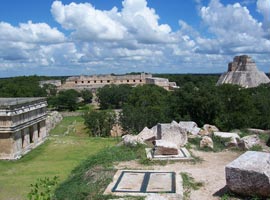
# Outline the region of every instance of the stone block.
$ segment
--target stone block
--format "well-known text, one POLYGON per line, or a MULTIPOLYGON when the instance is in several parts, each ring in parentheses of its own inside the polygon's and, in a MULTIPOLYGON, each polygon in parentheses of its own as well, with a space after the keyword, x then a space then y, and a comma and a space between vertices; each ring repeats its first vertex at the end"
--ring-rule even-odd
POLYGON ((162 140, 156 140, 152 143, 155 145, 154 150, 154 155, 178 155, 178 149, 176 144, 174 143, 162 140))
POLYGON ((248 196, 270 197, 270 153, 250 151, 248 151, 227 165, 225 169, 226 175, 226 183, 229 189, 234 192, 241 195, 248 196))

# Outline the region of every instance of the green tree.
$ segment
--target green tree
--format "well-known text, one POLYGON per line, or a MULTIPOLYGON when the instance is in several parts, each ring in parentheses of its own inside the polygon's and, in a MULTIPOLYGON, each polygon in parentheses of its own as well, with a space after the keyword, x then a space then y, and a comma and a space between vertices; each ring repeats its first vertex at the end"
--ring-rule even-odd
POLYGON ((253 121, 256 114, 256 109, 253 102, 252 97, 247 89, 241 87, 236 85, 224 84, 225 85, 218 86, 218 93, 219 99, 222 105, 222 107, 218 117, 216 120, 216 125, 222 129, 225 130, 229 130, 237 128, 237 129, 250 127, 253 126, 253 121))
POLYGON ((99 98, 100 108, 103 109, 117 109, 122 108, 123 104, 127 101, 127 98, 132 89, 131 86, 127 85, 117 85, 111 84, 113 85, 107 85, 102 88, 98 89, 97 94, 98 100, 99 98))
POLYGON ((36 76, 28 76, 14 77, 10 78, 0 79, 0 96, 3 97, 43 97, 47 96, 46 91, 45 89, 40 87, 39 84, 40 77, 36 76))
POLYGON ((85 121, 85 124, 90 131, 89 134, 91 136, 96 136, 103 137, 110 136, 110 132, 113 126, 116 122, 116 115, 114 111, 106 110, 97 111, 93 110, 95 111, 90 111, 89 113, 85 113, 84 117, 85 121))
POLYGON ((77 109, 78 107, 78 102, 79 92, 75 91, 77 90, 70 89, 68 90, 61 91, 54 97, 52 97, 48 99, 48 103, 54 107, 58 110, 66 110, 73 111, 77 109))
POLYGON ((169 92, 162 88, 154 85, 144 85, 142 86, 138 86, 135 88, 133 88, 130 94, 126 103, 123 107, 122 113, 120 119, 122 125, 124 129, 130 132, 137 133, 142 130, 146 126, 151 127, 160 122, 169 122, 171 119, 169 115, 169 107, 168 102, 169 92))
POLYGON ((170 102, 171 110, 173 118, 177 121, 184 120, 191 120, 196 122, 200 126, 201 126, 207 123, 213 124, 217 116, 221 109, 221 105, 219 100, 217 97, 217 90, 215 86, 200 87, 200 88, 196 87, 193 83, 188 83, 190 84, 186 84, 178 90, 173 93, 171 99, 170 97, 170 102))
POLYGON ((85 89, 81 91, 81 96, 83 99, 84 103, 91 103, 92 101, 93 95, 91 91, 85 89))
POLYGON ((257 128, 266 129, 270 129, 270 117, 269 113, 270 107, 270 85, 268 84, 263 84, 259 86, 260 87, 250 89, 250 91, 253 101, 255 107, 257 111, 255 117, 253 118, 254 122, 253 127, 257 128))

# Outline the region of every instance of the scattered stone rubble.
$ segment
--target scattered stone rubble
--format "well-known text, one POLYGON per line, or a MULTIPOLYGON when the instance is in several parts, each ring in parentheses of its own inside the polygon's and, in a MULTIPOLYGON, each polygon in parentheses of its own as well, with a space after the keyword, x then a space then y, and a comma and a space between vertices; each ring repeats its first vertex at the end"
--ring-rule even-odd
POLYGON ((226 166, 225 170, 226 174, 226 182, 229 189, 234 192, 241 195, 247 196, 270 197, 270 153, 248 151, 226 166))
MULTIPOLYGON (((257 145, 260 145, 260 139, 257 134, 249 135, 242 138, 235 132, 220 132, 216 126, 212 125, 206 124, 200 129, 195 122, 189 121, 181 121, 178 123, 173 121, 170 123, 160 123, 156 125, 150 129, 146 127, 137 135, 126 135, 122 137, 125 145, 131 146, 135 146, 138 144, 143 144, 148 141, 152 141, 162 140, 173 143, 177 145, 178 149, 184 146, 187 142, 189 138, 200 138, 200 148, 204 148, 207 147, 213 149, 214 147, 214 143, 212 137, 219 137, 224 142, 226 147, 236 147, 244 150, 248 150, 257 145)), ((262 130, 259 130, 259 133, 266 133, 262 130)), ((267 144, 270 145, 270 138, 267 144)), ((258 133, 258 130, 253 129, 258 133)), ((166 146, 163 147, 166 148, 166 146)))
POLYGON ((46 125, 47 133, 49 133, 51 129, 52 130, 63 118, 62 115, 58 112, 56 111, 52 111, 54 112, 49 112, 46 119, 46 125))
POLYGON ((258 70, 254 61, 249 56, 245 55, 240 55, 242 56, 238 56, 234 57, 233 62, 229 63, 228 66, 228 72, 223 74, 222 74, 217 83, 217 85, 226 84, 236 84, 246 88, 256 87, 264 83, 269 83, 270 79, 267 77, 265 73, 258 70))

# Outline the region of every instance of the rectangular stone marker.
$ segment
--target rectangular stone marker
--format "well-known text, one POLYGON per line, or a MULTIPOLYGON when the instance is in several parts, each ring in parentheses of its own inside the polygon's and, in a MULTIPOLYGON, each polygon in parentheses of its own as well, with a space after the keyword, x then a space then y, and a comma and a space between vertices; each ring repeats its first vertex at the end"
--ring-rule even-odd
POLYGON ((172 173, 151 173, 150 176, 148 184, 146 191, 147 192, 172 192, 175 186, 174 185, 175 180, 173 180, 173 176, 174 177, 172 173))
POLYGON ((142 183, 143 183, 144 177, 144 173, 139 173, 136 172, 132 173, 124 173, 118 178, 120 179, 116 189, 116 191, 126 192, 124 191, 133 192, 140 192, 142 183))
POLYGON ((123 171, 119 177, 116 183, 112 189, 112 192, 123 192, 144 193, 175 193, 176 190, 175 185, 176 185, 175 174, 174 172, 141 172, 123 171))

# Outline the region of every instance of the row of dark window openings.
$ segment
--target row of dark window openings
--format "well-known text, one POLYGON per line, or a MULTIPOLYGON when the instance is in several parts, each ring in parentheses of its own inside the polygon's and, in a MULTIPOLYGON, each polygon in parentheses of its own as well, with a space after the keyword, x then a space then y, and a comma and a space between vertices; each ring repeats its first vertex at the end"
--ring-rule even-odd
MULTIPOLYGON (((104 81, 105 82, 109 83, 112 81, 108 80, 106 81, 104 81)), ((94 79, 94 83, 97 83, 96 79, 95 81, 94 79)), ((102 81, 101 79, 100 82, 101 83, 103 83, 103 79, 102 81)), ((75 81, 75 84, 79 83, 77 82, 79 81, 75 81)), ((128 84, 130 81, 131 80, 127 80, 128 84)), ((137 80, 133 80, 134 84, 136 81, 137 80)), ((84 82, 85 81, 81 81, 82 85, 84 82)), ((90 81, 87 81, 87 83, 90 83, 90 81)), ((121 82, 123 82, 122 79, 121 82)), ((142 82, 142 80, 139 81, 142 82)))
MULTIPOLYGON (((30 127, 29 130, 29 143, 34 143, 33 136, 34 136, 33 133, 34 135, 33 127, 30 127)), ((24 133, 21 133, 22 143, 22 149, 24 147, 25 137, 24 133)), ((37 126, 38 134, 38 138, 40 138, 40 124, 39 123, 37 124, 38 128, 37 126)))

